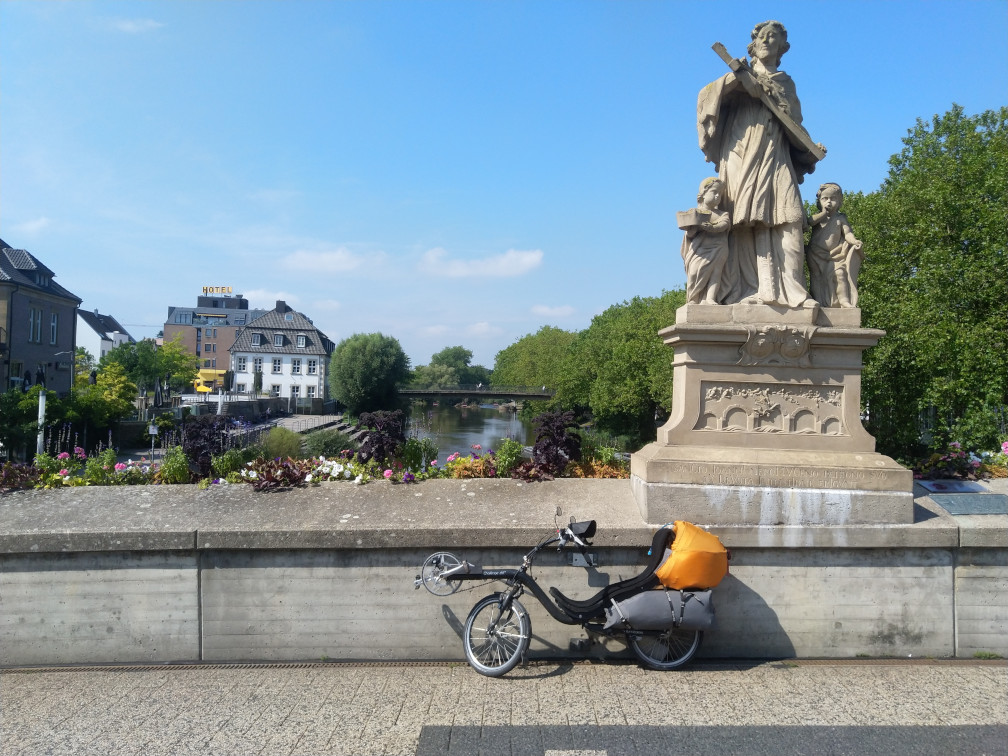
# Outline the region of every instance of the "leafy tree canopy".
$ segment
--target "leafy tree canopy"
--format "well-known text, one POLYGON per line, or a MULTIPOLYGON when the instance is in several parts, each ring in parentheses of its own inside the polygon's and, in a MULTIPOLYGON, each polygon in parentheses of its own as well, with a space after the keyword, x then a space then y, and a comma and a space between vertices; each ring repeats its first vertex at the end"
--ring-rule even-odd
POLYGON ((147 339, 134 343, 125 343, 111 350, 100 359, 99 367, 103 368, 113 361, 122 365, 128 378, 139 387, 153 390, 156 383, 163 380, 167 377, 171 388, 177 391, 191 386, 198 372, 198 358, 186 351, 181 340, 181 334, 177 334, 172 340, 165 342, 159 347, 153 340, 147 339))
POLYGON ((557 398, 566 406, 589 408, 598 427, 615 435, 627 435, 639 442, 653 441, 655 413, 671 409, 672 391, 671 351, 658 334, 660 330, 675 323, 675 310, 685 303, 685 291, 664 291, 660 297, 638 297, 611 307, 593 319, 589 328, 577 335, 567 351, 558 386, 557 398))
POLYGON ((394 408, 398 401, 397 389, 399 385, 408 382, 410 375, 409 359, 397 339, 377 333, 352 335, 338 344, 331 355, 329 376, 330 388, 334 396, 347 407, 351 413, 394 408))
POLYGON ((919 119, 903 141, 903 150, 891 157, 889 175, 878 192, 847 195, 843 206, 868 255, 858 283, 864 324, 888 332, 876 348, 866 351, 861 391, 869 413, 868 428, 876 437, 880 451, 906 459, 921 453, 920 417, 934 424, 924 438, 934 449, 956 440, 971 448, 992 449, 1003 432, 1004 408, 1008 402, 1008 145, 1008 107, 968 117, 958 105, 927 123, 919 119))
POLYGON ((564 358, 567 350, 576 337, 576 333, 549 326, 544 326, 534 334, 528 334, 496 354, 492 377, 493 385, 504 386, 542 386, 555 387, 561 375, 564 358))

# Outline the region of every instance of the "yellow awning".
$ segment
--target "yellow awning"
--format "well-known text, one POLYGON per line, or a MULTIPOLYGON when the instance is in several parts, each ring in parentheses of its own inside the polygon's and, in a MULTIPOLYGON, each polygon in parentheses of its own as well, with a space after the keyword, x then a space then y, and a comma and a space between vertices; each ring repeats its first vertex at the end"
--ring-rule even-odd
POLYGON ((202 368, 198 372, 198 378, 202 381, 212 381, 220 379, 224 377, 226 371, 221 369, 202 368))

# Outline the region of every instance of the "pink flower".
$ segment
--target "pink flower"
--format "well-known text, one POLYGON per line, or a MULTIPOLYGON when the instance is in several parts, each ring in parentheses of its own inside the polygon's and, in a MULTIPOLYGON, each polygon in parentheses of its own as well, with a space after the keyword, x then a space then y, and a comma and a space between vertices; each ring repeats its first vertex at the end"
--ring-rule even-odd
POLYGON ((64 468, 59 471, 59 475, 64 477, 68 475, 69 471, 68 470, 64 468))
POLYGON ((481 445, 479 444, 475 444, 470 447, 476 451, 481 451, 482 449, 481 445))
POLYGON ((1002 449, 1002 453, 1008 455, 1008 440, 1007 440, 1002 443, 1001 447, 1002 449))
POLYGON ((118 472, 122 472, 122 471, 126 470, 127 466, 125 463, 118 462, 115 466, 115 471, 118 472))
MULTIPOLYGON (((438 465, 438 461, 436 460, 434 460, 430 462, 430 464, 433 468, 434 467, 438 465)), ((1007 441, 1006 443, 1008 443, 1007 441)))
POLYGON ((62 452, 57 455, 57 459, 60 460, 65 460, 69 459, 70 455, 68 452, 62 452))
POLYGON ((84 449, 80 447, 75 447, 74 452, 75 456, 82 460, 86 458, 86 453, 84 449))
POLYGON ((391 478, 393 474, 391 469, 386 469, 383 474, 386 479, 390 479, 391 478))

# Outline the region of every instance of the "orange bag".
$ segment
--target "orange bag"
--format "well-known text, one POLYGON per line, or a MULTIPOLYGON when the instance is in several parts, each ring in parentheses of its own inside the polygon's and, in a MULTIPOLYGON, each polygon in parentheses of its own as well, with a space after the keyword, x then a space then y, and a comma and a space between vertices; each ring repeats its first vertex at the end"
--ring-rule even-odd
POLYGON ((708 589, 717 586, 728 572, 728 554, 726 549, 716 536, 691 523, 683 521, 675 521, 674 526, 675 537, 670 548, 670 556, 656 569, 656 575, 661 583, 666 587, 679 590, 692 589, 708 589))

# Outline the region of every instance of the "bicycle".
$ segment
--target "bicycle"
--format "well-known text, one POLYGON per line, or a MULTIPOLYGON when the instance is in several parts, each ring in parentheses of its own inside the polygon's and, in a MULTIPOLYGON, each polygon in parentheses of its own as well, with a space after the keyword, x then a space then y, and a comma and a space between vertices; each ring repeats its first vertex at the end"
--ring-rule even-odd
POLYGON ((571 543, 584 553, 596 531, 596 521, 574 522, 545 536, 532 550, 525 554, 519 568, 487 569, 463 560, 449 552, 437 552, 427 557, 414 581, 415 588, 424 587, 433 595, 446 596, 456 592, 464 581, 503 581, 507 588, 476 601, 466 620, 463 632, 464 651, 469 664, 480 674, 498 678, 513 669, 528 651, 532 633, 530 615, 518 599, 528 590, 555 620, 564 624, 581 626, 592 636, 624 636, 630 648, 644 666, 661 671, 679 668, 691 660, 701 645, 704 630, 713 626, 713 608, 709 591, 653 590, 662 587, 655 572, 669 555, 667 550, 675 537, 674 528, 666 525, 654 535, 648 563, 639 575, 607 586, 587 600, 574 600, 550 586, 548 596, 529 573, 540 550, 556 544, 559 551, 571 543))

